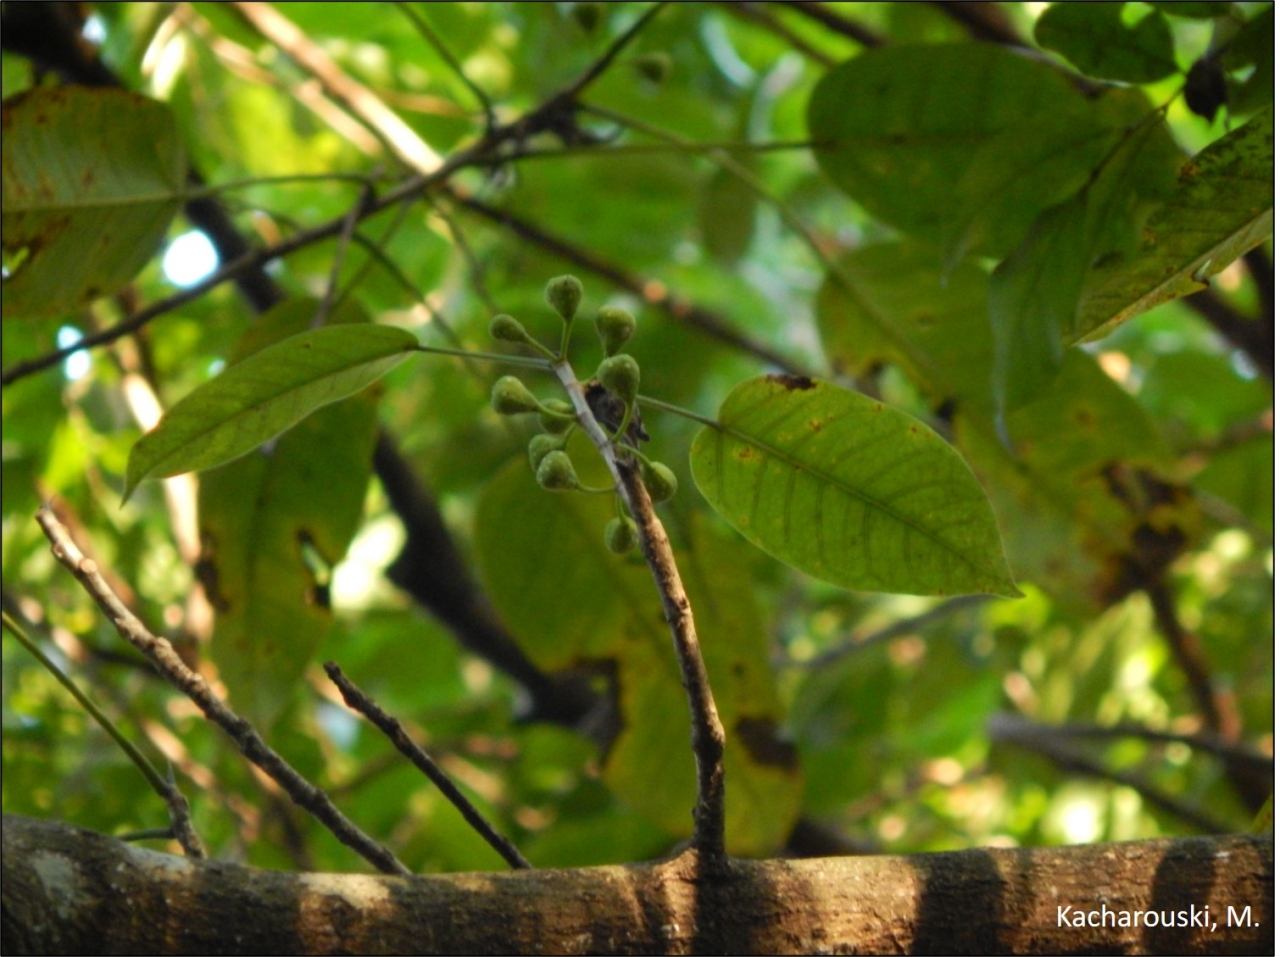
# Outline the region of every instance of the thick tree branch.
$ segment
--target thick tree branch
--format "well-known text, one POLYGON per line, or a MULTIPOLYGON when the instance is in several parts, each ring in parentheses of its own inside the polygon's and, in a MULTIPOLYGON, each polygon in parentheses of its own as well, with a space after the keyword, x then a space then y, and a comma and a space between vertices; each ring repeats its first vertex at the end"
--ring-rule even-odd
POLYGON ((1181 839, 1057 848, 983 849, 915 856, 732 862, 722 877, 701 881, 688 855, 658 864, 410 878, 282 873, 213 862, 195 862, 128 846, 115 839, 59 823, 6 815, 3 822, 3 930, 8 953, 497 953, 907 953, 989 954, 1126 953, 1234 954, 1271 953, 1274 940, 1274 849, 1271 835, 1181 839))

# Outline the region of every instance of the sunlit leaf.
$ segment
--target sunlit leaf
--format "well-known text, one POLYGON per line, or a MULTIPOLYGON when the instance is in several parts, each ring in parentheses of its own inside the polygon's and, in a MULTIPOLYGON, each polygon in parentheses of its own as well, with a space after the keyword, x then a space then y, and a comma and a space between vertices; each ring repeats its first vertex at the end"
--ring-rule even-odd
POLYGON ((1018 596, 1008 572, 994 518, 984 492, 955 450, 919 420, 858 394, 824 383, 794 377, 768 376, 739 384, 720 406, 719 427, 706 427, 697 435, 690 455, 695 481, 711 505, 747 538, 773 556, 816 577, 850 589, 938 595, 973 592, 1018 596))
MULTIPOLYGON (((368 389, 317 410, 279 438, 267 454, 248 454, 204 474, 199 484, 199 523, 202 553, 197 568, 215 614, 211 653, 235 705, 259 725, 269 725, 293 698, 300 677, 333 623, 327 600, 332 568, 342 560, 363 514, 377 426, 377 390, 368 389)), ((267 313, 235 344, 230 369, 277 341, 307 327, 318 305, 314 300, 290 300, 267 313)), ((349 301, 335 308, 331 323, 361 323, 365 330, 372 328, 362 310, 349 301)))
POLYGON ((126 499, 141 480, 209 468, 230 461, 275 437, 317 409, 354 393, 373 383, 417 348, 417 338, 405 330, 387 326, 341 325, 306 331, 254 354, 188 395, 165 414, 158 427, 142 437, 130 454, 125 487, 126 499))
POLYGON ((1183 164, 1173 196, 1147 220, 1139 253, 1133 259, 1099 263, 1089 273, 1075 323, 1067 332, 1067 341, 1078 341, 1103 334, 1119 323, 1167 301, 1202 290, 1206 279, 1226 268, 1240 256, 1271 237, 1273 230, 1274 120, 1268 110, 1215 142, 1183 164))
POLYGON ((169 106, 123 90, 73 86, 35 88, 5 102, 2 115, 3 207, 3 247, 7 276, 2 287, 4 318, 57 316, 114 293, 131 280, 154 253, 179 205, 187 166, 169 106))
POLYGON ((1122 21, 1123 2, 1097 2, 1085 3, 1059 2, 1051 5, 1041 16, 1035 26, 1035 39, 1042 46, 1061 54, 1088 76, 1131 83, 1147 83, 1162 79, 1177 70, 1170 27, 1164 18, 1154 10, 1132 25, 1127 25, 1122 21))

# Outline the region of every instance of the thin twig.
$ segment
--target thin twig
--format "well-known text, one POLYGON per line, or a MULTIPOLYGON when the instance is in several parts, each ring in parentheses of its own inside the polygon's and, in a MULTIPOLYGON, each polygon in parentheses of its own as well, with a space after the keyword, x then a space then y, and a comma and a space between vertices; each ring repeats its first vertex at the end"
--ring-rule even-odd
POLYGON ((177 840, 187 858, 202 859, 207 856, 191 819, 189 804, 173 779, 171 765, 167 776, 161 776, 144 754, 137 748, 55 662, 50 659, 7 612, 2 613, 4 626, 72 696, 125 753, 140 771, 154 790, 165 801, 172 825, 161 835, 177 840))
POLYGON ((335 662, 325 662, 324 671, 339 689, 347 706, 364 716, 390 739, 400 752, 411 760, 458 810, 475 831, 513 868, 526 869, 533 867, 510 840, 496 830, 425 751, 410 738, 399 721, 390 715, 347 678, 335 662))
POLYGON ((841 34, 868 48, 875 48, 885 45, 886 39, 869 28, 836 13, 823 4, 812 0, 790 0, 780 5, 796 11, 833 31, 841 34))
POLYGON ((902 635, 911 633, 935 622, 949 617, 957 612, 970 607, 983 604, 992 599, 992 595, 965 595, 948 599, 937 604, 923 613, 900 620, 877 631, 861 637, 853 635, 803 663, 805 669, 819 670, 848 655, 902 635))
POLYGON ((1211 675, 1211 667, 1203 646, 1196 636, 1183 627, 1178 618, 1172 593, 1165 578, 1144 583, 1143 588, 1148 597, 1158 630, 1168 645, 1185 676, 1200 713, 1208 728, 1228 740, 1238 740, 1241 729, 1241 720, 1233 697, 1227 690, 1215 691, 1211 675))
POLYGON ((552 367, 573 404, 579 422, 607 464, 619 492, 637 525, 643 554, 657 586, 678 659, 691 715, 691 740, 697 768, 697 801, 694 811, 693 846, 710 871, 725 866, 724 758, 725 736, 698 643, 692 609, 679 574, 667 534, 656 512, 635 459, 618 455, 611 440, 598 423, 588 405, 583 390, 567 360, 561 359, 552 367))
POLYGON ((1006 713, 996 713, 989 721, 988 732, 994 742, 1003 742, 1026 748, 1047 758, 1064 771, 1084 774, 1126 786, 1137 792, 1148 804, 1189 822, 1206 833, 1215 834, 1231 833, 1232 829, 1223 822, 1191 805, 1159 790, 1144 778, 1131 772, 1109 769, 1100 761, 1058 741, 1055 729, 1036 725, 1006 713))
POLYGON ((366 206, 372 197, 372 190, 367 184, 361 190, 357 201, 353 204, 345 217, 330 268, 330 273, 324 296, 310 324, 310 328, 317 329, 324 325, 336 302, 337 294, 343 263, 357 226, 362 209, 366 206))
POLYGON ((485 129, 487 134, 492 132, 496 126, 496 117, 492 103, 486 92, 468 77, 462 66, 443 41, 422 15, 408 3, 398 2, 394 5, 410 19, 416 29, 467 87, 478 102, 485 116, 485 129))
POLYGON ((756 24, 775 34, 800 53, 826 69, 833 67, 837 62, 834 58, 819 50, 784 24, 764 8, 764 4, 756 2, 744 2, 744 0, 724 0, 720 5, 736 16, 748 22, 756 24))
POLYGON ((246 758, 260 768, 286 791, 294 802, 309 812, 333 833, 338 840, 361 856, 383 873, 407 876, 411 873, 390 851, 367 835, 337 809, 322 790, 308 782, 265 742, 248 721, 236 714, 217 698, 204 678, 187 667, 167 640, 150 632, 142 622, 127 609, 106 583, 95 562, 85 558, 66 528, 47 505, 37 512, 37 520, 51 544, 54 557, 68 568, 103 611, 121 636, 146 656, 168 681, 197 705, 207 717, 227 734, 246 758))

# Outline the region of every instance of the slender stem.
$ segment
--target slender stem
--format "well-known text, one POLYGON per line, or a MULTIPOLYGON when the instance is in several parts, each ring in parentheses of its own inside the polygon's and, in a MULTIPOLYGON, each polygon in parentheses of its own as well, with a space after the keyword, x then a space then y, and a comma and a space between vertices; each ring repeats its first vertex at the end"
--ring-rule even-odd
POLYGON ((189 668, 166 639, 156 636, 123 604, 104 579, 95 562, 85 557, 66 528, 47 505, 37 512, 37 520, 51 544, 54 557, 72 572, 85 590, 97 603, 122 637, 147 657, 166 679, 200 708, 208 718, 229 736, 244 756, 274 779, 297 804, 312 814, 343 843, 384 873, 407 876, 411 873, 388 849, 373 840, 341 813, 323 791, 306 780, 276 752, 270 748, 248 721, 236 714, 218 698, 203 677, 189 668))
POLYGON ((116 726, 55 662, 47 656, 8 612, 2 612, 3 625, 73 697, 80 705, 126 754, 147 780, 151 787, 165 802, 170 814, 171 828, 156 836, 172 837, 178 840, 186 856, 200 860, 206 856, 202 843, 193 826, 188 803, 172 781, 162 776, 145 756, 116 726))
POLYGON ((389 738, 399 751, 411 760, 458 810, 477 833, 514 868, 527 869, 533 867, 510 840, 496 830, 427 753, 408 736, 400 722, 389 714, 345 676, 336 663, 328 662, 324 666, 326 673, 339 689, 347 705, 364 716, 389 738))
POLYGON ((419 32, 471 92, 484 112, 487 131, 492 131, 496 125, 496 119, 492 103, 486 92, 468 77, 462 66, 440 37, 423 16, 408 3, 398 2, 394 5, 408 17, 419 32))
POLYGON ((419 345, 416 350, 421 352, 453 356, 468 359, 478 359, 537 369, 544 371, 551 371, 551 362, 540 358, 493 353, 461 349, 456 349, 419 345))
POLYGON ((720 430, 724 427, 717 421, 690 410, 639 394, 636 399, 638 403, 646 407, 675 414, 707 426, 720 430))
POLYGON ((553 369, 577 411, 579 423, 592 440, 612 474, 618 494, 622 497, 636 523, 643 555, 657 586, 679 663, 691 716, 691 736, 697 771, 697 802, 694 809, 693 846, 709 870, 717 870, 728 864, 725 850, 724 763, 725 732, 720 720, 698 642, 692 610, 667 536, 633 458, 619 456, 614 446, 590 410, 582 388, 567 360, 555 362, 553 369))

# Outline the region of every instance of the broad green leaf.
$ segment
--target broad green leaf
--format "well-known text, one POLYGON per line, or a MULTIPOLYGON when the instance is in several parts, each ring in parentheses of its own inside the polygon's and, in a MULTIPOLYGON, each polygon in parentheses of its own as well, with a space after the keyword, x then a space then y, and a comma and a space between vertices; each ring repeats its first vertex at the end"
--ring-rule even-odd
POLYGON ((997 406, 1007 412, 1024 404, 1051 381, 1062 360, 1063 341, 1071 342, 1088 267, 1104 257, 1130 260, 1139 243, 1140 229, 1158 200, 1172 191, 1179 154, 1163 121, 1151 116, 1124 138, 1083 189, 1065 202, 1041 214, 1025 242, 997 267, 991 278, 990 312, 995 338, 994 388, 997 406))
POLYGON ((1089 273, 1075 323, 1065 331, 1066 342, 1076 342, 1108 333, 1115 325, 1167 301, 1203 290, 1204 280, 1225 268, 1240 256, 1271 237, 1273 229, 1274 121, 1268 110, 1217 141, 1183 164, 1172 197, 1151 215, 1144 228, 1140 250, 1134 259, 1098 263, 1089 273))
POLYGON ((1172 34, 1165 18, 1153 10, 1132 26, 1122 22, 1123 2, 1059 2, 1051 5, 1038 19, 1034 32, 1037 43, 1060 54, 1088 76, 1130 83, 1148 83, 1161 79, 1177 71, 1172 34))
MULTIPOLYGON (((319 409, 281 437, 267 453, 246 455, 202 475, 199 487, 199 521, 202 549, 198 570, 216 614, 211 654, 236 706, 258 724, 270 725, 296 693, 297 682, 333 623, 327 599, 328 571, 342 560, 363 513, 377 427, 375 390, 367 390, 319 409)), ((292 300, 266 313, 236 344, 228 372, 309 324, 319 303, 313 300, 292 300)), ((365 332, 373 328, 360 308, 343 303, 329 322, 358 324, 365 332)))
POLYGON ((1196 539, 1201 524, 1198 508, 1183 486, 1168 479, 1172 463, 1170 452, 1154 425, 1137 401, 1103 372, 1093 358, 1077 348, 1066 352, 1060 373, 1044 393, 1008 417, 1008 431, 1014 454, 997 438, 988 418, 960 413, 953 421, 957 445, 989 490, 1015 572, 1051 593, 1066 606, 1092 613, 1112 603, 1125 592, 1126 575, 1135 567, 1160 568, 1196 539))
POLYGON ((840 369, 863 374, 888 361, 905 367, 916 384, 936 404, 960 398, 977 405, 990 406, 992 346, 987 309, 988 274, 969 260, 944 271, 940 255, 924 244, 909 241, 862 246, 846 254, 838 263, 857 288, 863 301, 855 301, 830 274, 821 286, 814 307, 826 352, 840 369), (901 334, 892 340, 881 332, 880 317, 891 322, 901 334))
POLYGON ((866 397, 828 384, 798 377, 768 376, 741 383, 721 405, 718 426, 701 429, 690 453, 695 482, 712 506, 748 539, 773 556, 813 576, 850 589, 934 595, 981 592, 1013 597, 1020 594, 1009 575, 993 514, 981 487, 955 450, 919 420, 866 397))
POLYGON ((417 348, 417 337, 399 327, 360 325, 328 326, 294 335, 247 358, 200 387, 171 408, 155 429, 142 437, 130 454, 124 493, 126 499, 142 480, 210 468, 241 456, 283 432, 319 408, 368 387, 417 348))
POLYGON ((133 278, 155 251, 180 203, 187 166, 169 106, 123 90, 65 86, 35 88, 4 102, 2 114, 3 140, 0 150, 3 165, 2 206, 3 253, 9 275, 2 285, 3 316, 40 318, 64 314, 119 290, 133 278))
POLYGON ((1195 0, 1151 0, 1149 5, 1166 14, 1185 18, 1206 19, 1232 16, 1235 4, 1226 0, 1219 0, 1207 2, 1195 2, 1195 0))
POLYGON ((1003 257, 1018 243, 1038 212, 1076 193, 1122 132, 1122 118, 1098 102, 1087 102, 1058 71, 993 45, 890 46, 868 52, 830 71, 816 86, 809 104, 808 124, 818 163, 832 181, 876 217, 907 232, 945 245, 948 260, 959 260, 966 252, 1003 257))
MULTIPOLYGON (((476 553, 488 591, 521 647, 541 668, 552 670, 610 662, 622 727, 608 750, 603 779, 619 796, 675 837, 689 834, 696 774, 689 744, 689 714, 672 645, 652 576, 637 554, 616 557, 605 548, 602 528, 615 511, 609 497, 542 491, 522 457, 505 466, 483 492, 477 511, 476 553)), ((719 541, 695 521, 689 550, 677 554, 710 678, 727 735, 729 840, 735 853, 764 853, 779 846, 798 813, 801 778, 784 745, 770 735, 783 719, 772 677, 763 620, 752 599, 749 566, 731 543, 719 541)))

